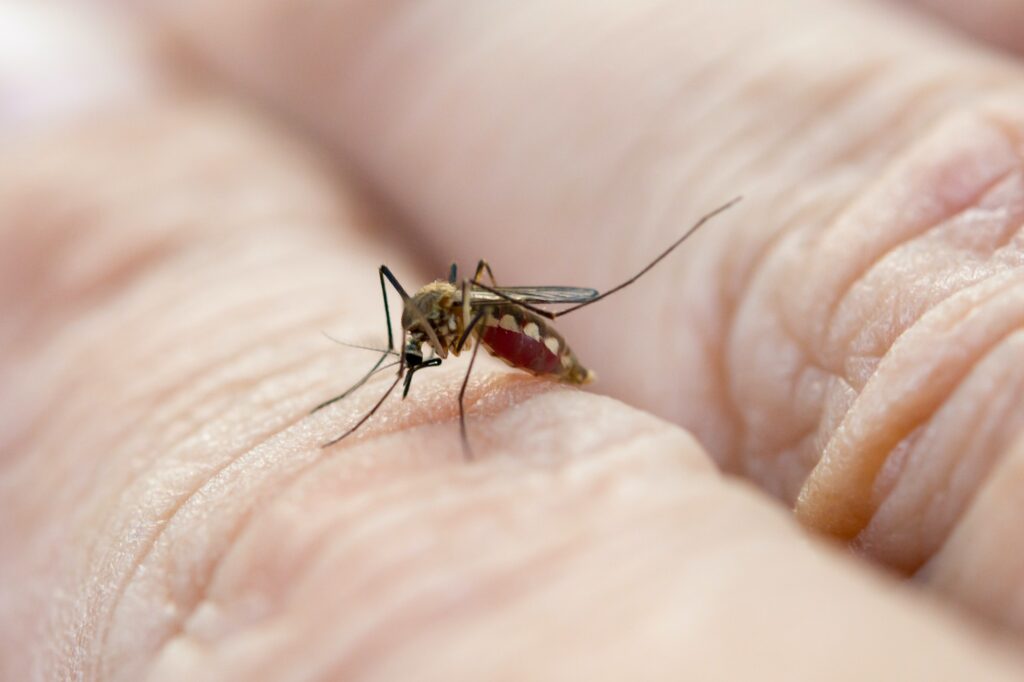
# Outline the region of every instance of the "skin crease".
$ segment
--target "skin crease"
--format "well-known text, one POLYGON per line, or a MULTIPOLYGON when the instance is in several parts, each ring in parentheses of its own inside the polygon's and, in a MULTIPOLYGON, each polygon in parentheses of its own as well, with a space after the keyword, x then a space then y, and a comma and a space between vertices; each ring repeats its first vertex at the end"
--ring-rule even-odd
POLYGON ((1024 15, 1020 10, 1020 4, 1015 0, 982 0, 970 3, 963 3, 956 0, 902 0, 908 4, 926 11, 955 25, 967 33, 1010 52, 1018 54, 1024 53, 1024 15))
MULTIPOLYGON (((690 428, 724 468, 751 478, 795 508, 803 523, 853 543, 855 550, 911 574, 939 550, 985 485, 995 485, 998 464, 1020 432, 1017 330, 1024 304, 1019 283, 1024 194, 1021 170, 1024 100, 1018 63, 973 48, 883 5, 808 2, 744 3, 742 9, 668 3, 478 3, 453 13, 450 3, 351 3, 303 8, 282 19, 273 0, 249 3, 255 20, 243 32, 214 11, 191 6, 151 4, 225 74, 283 107, 347 153, 430 237, 439 263, 453 250, 463 260, 490 254, 500 281, 601 285, 629 272, 697 216, 735 192, 749 193, 746 201, 700 235, 665 268, 594 313, 560 323, 584 361, 599 369, 602 389, 690 428), (627 245, 615 240, 629 226, 627 245)), ((988 556, 953 557, 974 575, 989 575, 988 556)), ((1008 593, 1020 589, 1020 578, 1002 572, 1008 593)), ((1021 620, 982 610, 982 614, 1009 626, 1021 620)), ((1003 543, 1020 546, 1012 532, 1003 543)))
MULTIPOLYGON (((786 514, 747 487, 718 475, 695 441, 673 426, 615 401, 524 378, 484 359, 470 390, 471 434, 484 460, 469 467, 460 459, 453 401, 462 363, 421 375, 408 402, 393 402, 353 440, 326 455, 317 445, 367 410, 382 382, 312 419, 307 408, 358 377, 368 355, 324 342, 319 331, 370 344, 382 338, 373 269, 383 259, 411 283, 430 276, 374 235, 378 224, 335 173, 270 124, 209 95, 177 90, 155 72, 152 97, 103 94, 104 110, 11 140, 0 169, 4 309, 1 584, 19 586, 0 596, 0 678, 323 679, 492 678, 497 670, 509 678, 1013 679, 1020 665, 957 619, 800 534, 786 514)), ((561 325, 610 391, 690 426, 720 462, 799 506, 805 522, 859 539, 863 550, 908 571, 931 557, 919 580, 1005 627, 1021 622, 1012 594, 1021 576, 1004 558, 1015 553, 1015 373, 1020 357, 1015 230, 1020 224, 1017 71, 860 7, 783 4, 778 16, 654 5, 626 11, 597 3, 496 6, 345 4, 325 19, 308 7, 284 16, 266 1, 243 12, 251 23, 223 23, 179 3, 175 23, 210 59, 332 137, 420 227, 420 237, 435 253, 456 244, 462 263, 492 253, 499 281, 534 282, 554 271, 571 284, 597 285, 626 259, 642 261, 715 197, 755 183, 759 191, 636 290, 607 302, 606 313, 561 325), (796 46, 762 40, 740 57, 699 43, 711 32, 728 44, 797 20, 809 22, 796 46), (899 475, 914 467, 955 484, 937 498, 899 475), (839 25, 872 47, 851 60, 828 28, 839 25), (660 330, 630 354, 619 330, 650 329, 660 330), (344 26, 350 41, 320 42, 315 33, 344 26), (806 50, 836 50, 811 64, 798 62, 806 50), (326 107, 317 77, 337 79, 326 107), (613 240, 623 222, 635 227, 626 246, 613 240), (956 448, 941 430, 977 436, 956 448), (600 47, 602 78, 585 78, 600 47), (645 51, 621 39, 643 29, 645 51), (303 68, 313 55, 340 70, 303 68), (939 501, 934 520, 913 510, 939 501), (879 548, 895 532, 913 539, 879 548), (665 75, 646 60, 683 71, 665 75), (980 401, 996 415, 968 410, 980 401)))

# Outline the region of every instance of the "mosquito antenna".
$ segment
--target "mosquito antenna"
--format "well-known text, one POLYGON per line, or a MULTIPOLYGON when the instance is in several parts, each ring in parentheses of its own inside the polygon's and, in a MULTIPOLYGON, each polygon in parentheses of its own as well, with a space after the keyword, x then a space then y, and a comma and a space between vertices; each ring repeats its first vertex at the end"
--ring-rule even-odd
POLYGON ((737 196, 723 205, 704 215, 680 237, 645 267, 627 280, 593 298, 559 311, 551 311, 540 308, 524 301, 515 299, 504 293, 475 280, 473 285, 513 304, 548 319, 552 320, 597 302, 623 289, 633 283, 653 268, 702 226, 714 217, 735 205, 742 200, 742 196, 737 196))
POLYGON ((604 292, 592 299, 556 313, 555 316, 561 316, 601 300, 626 287, 634 282, 649 271, 677 248, 681 244, 711 219, 730 208, 742 200, 742 196, 737 196, 714 210, 704 215, 689 229, 651 262, 636 274, 624 282, 604 292))
POLYGON ((320 332, 329 340, 340 345, 352 348, 373 351, 379 353, 392 354, 397 356, 398 352, 391 349, 384 349, 347 342, 336 338, 325 331, 320 332))

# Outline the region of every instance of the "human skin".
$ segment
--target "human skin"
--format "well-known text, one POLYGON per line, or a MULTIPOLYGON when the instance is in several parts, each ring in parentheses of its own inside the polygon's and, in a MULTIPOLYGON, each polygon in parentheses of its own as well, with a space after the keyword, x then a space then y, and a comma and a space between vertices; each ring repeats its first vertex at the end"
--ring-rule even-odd
POLYGON ((965 3, 954 0, 905 0, 907 4, 917 7, 945 20, 966 33, 977 37, 989 44, 1016 54, 1024 54, 1024 15, 1018 0, 978 0, 977 2, 965 3))
POLYGON ((167 58, 99 40, 93 47, 148 65, 144 86, 102 92, 99 106, 10 139, 0 170, 3 401, 1 566, 0 677, 115 679, 567 679, 1014 679, 1020 622, 1019 470, 1020 263, 1022 102, 1017 67, 864 5, 789 2, 718 9, 682 3, 324 3, 301 6, 264 2, 150 6, 152 21, 177 31, 227 79, 245 85, 329 142, 404 216, 406 230, 388 232, 342 173, 291 134, 205 85, 183 84, 167 58), (462 361, 420 374, 407 401, 392 401, 353 438, 327 451, 318 447, 367 410, 388 378, 311 418, 309 408, 355 380, 373 357, 323 340, 320 331, 365 344, 384 338, 375 267, 387 261, 409 289, 443 271, 448 259, 490 258, 500 282, 608 286, 630 274, 699 215, 738 192, 747 197, 634 288, 559 324, 606 392, 638 407, 519 375, 482 356, 468 395, 476 462, 464 462, 454 421, 462 361), (806 526, 832 535, 974 614, 966 617, 865 566, 824 539, 807 537, 785 509, 793 503, 806 526), (743 475, 774 495, 781 505, 739 481, 743 475), (1011 636, 1000 644, 974 617, 1011 636))

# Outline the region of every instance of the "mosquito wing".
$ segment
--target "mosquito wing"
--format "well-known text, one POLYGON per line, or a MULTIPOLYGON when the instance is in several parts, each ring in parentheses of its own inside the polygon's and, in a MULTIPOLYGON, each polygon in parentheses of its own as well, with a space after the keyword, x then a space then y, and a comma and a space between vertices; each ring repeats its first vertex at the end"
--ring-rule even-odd
POLYGON ((494 287, 494 291, 500 292, 500 296, 492 291, 474 287, 471 294, 471 305, 487 304, 506 300, 503 296, 519 302, 534 304, 575 304, 585 302, 598 297, 599 293, 595 289, 564 286, 516 286, 512 287, 494 287))

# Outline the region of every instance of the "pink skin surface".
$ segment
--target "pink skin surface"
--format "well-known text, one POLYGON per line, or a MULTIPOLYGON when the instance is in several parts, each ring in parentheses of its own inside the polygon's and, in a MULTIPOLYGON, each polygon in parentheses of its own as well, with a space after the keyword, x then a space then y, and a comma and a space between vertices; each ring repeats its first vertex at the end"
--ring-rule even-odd
POLYGON ((739 3, 544 1, 290 3, 283 0, 206 2, 110 3, 113 19, 78 6, 0 7, 0 26, 37 39, 0 53, 0 92, 18 94, 0 114, 0 648, 0 679, 168 680, 539 679, 1019 679, 1024 612, 1024 468, 1024 336, 1024 74, 1016 60, 983 50, 883 4, 797 0, 739 3), (376 268, 385 261, 410 289, 442 272, 449 259, 489 258, 501 283, 609 287, 639 269, 702 214, 740 192, 747 198, 631 289, 557 323, 610 398, 533 378, 481 354, 466 397, 476 462, 464 462, 455 419, 465 359, 419 374, 408 400, 391 400, 351 438, 328 450, 319 447, 362 417, 394 376, 386 370, 355 395, 311 416, 310 408, 358 379, 373 354, 327 342, 320 333, 371 346, 384 341, 376 268))

